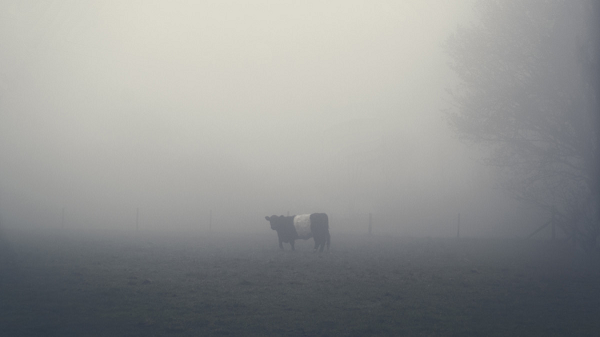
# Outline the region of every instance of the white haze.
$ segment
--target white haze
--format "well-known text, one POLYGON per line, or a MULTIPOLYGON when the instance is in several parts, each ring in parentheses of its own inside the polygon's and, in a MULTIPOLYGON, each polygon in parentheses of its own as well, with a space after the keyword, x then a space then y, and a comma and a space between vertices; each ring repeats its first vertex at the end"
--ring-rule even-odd
POLYGON ((264 215, 328 212, 333 230, 365 231, 369 212, 373 214, 375 232, 408 235, 454 236, 459 211, 464 235, 508 235, 521 235, 531 230, 523 227, 517 211, 494 186, 489 172, 477 162, 477 154, 459 144, 447 126, 442 111, 451 103, 444 90, 454 83, 443 44, 460 23, 466 23, 471 17, 470 1, 411 1, 62 1, 1 1, 0 8, 0 220, 4 226, 31 228, 61 228, 64 208, 64 228, 135 229, 138 208, 140 229, 208 231, 211 211, 213 230, 270 231, 264 215))

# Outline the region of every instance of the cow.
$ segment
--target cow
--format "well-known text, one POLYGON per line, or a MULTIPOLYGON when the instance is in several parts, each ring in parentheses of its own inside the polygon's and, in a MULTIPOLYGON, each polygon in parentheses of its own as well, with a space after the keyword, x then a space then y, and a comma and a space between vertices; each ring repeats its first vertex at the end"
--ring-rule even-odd
POLYGON ((265 219, 270 222, 271 228, 277 232, 279 241, 279 247, 283 250, 283 243, 290 243, 292 250, 295 250, 294 246, 295 240, 300 239, 306 240, 313 238, 315 243, 314 252, 318 249, 322 253, 326 243, 328 251, 330 244, 330 237, 328 219, 327 213, 314 213, 312 214, 307 214, 291 216, 266 216, 265 219))

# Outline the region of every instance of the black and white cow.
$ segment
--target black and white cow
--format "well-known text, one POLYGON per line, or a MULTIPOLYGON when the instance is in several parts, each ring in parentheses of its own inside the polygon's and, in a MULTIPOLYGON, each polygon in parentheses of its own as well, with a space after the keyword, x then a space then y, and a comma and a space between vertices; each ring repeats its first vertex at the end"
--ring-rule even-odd
POLYGON ((265 219, 270 222, 271 228, 277 232, 279 240, 279 247, 283 250, 283 243, 290 243, 293 251, 295 240, 300 239, 308 240, 307 239, 313 238, 315 243, 314 251, 318 249, 322 252, 326 243, 328 250, 330 245, 330 237, 328 219, 327 214, 323 213, 308 214, 291 216, 266 216, 265 219))

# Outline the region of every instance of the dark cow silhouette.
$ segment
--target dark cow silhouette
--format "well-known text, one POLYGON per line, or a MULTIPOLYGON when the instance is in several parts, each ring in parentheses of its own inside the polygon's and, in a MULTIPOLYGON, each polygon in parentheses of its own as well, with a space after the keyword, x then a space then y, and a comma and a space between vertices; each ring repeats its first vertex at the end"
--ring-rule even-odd
POLYGON ((279 240, 279 247, 283 250, 283 243, 290 243, 293 251, 295 240, 300 239, 308 240, 312 237, 315 243, 314 251, 318 249, 322 252, 326 243, 328 250, 330 245, 330 237, 328 219, 327 214, 323 213, 308 214, 291 216, 266 216, 265 219, 270 222, 271 228, 277 232, 279 240))

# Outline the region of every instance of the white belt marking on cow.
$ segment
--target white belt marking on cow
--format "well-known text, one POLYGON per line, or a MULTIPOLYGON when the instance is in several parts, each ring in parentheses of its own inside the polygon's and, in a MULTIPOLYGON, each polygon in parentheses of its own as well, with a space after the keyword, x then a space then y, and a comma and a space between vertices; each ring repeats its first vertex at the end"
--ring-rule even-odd
POLYGON ((311 237, 310 220, 310 214, 304 214, 302 215, 296 215, 294 218, 294 226, 296 230, 299 237, 300 238, 309 238, 311 237))

